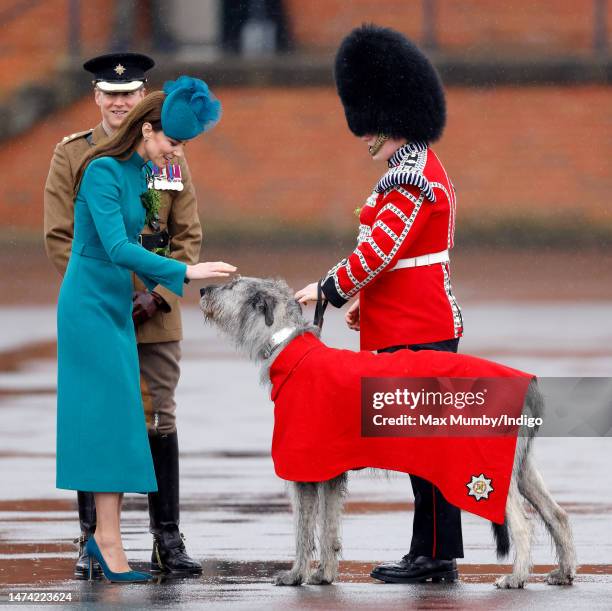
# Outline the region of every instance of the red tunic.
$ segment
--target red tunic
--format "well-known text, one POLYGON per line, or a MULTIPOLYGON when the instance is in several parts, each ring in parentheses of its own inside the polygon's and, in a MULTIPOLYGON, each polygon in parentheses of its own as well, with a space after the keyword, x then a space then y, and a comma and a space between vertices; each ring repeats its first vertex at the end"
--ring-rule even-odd
POLYGON ((361 210, 358 244, 353 253, 329 271, 322 284, 325 295, 333 305, 339 307, 359 292, 360 302, 361 350, 377 350, 396 345, 432 342, 461 337, 463 328, 460 310, 451 288, 449 262, 392 270, 398 260, 450 250, 453 246, 455 219, 455 192, 452 184, 437 156, 426 144, 412 143, 400 148, 389 162, 391 168, 379 182, 361 210))
POLYGON ((511 395, 507 405, 508 416, 520 416, 531 375, 493 362, 466 355, 435 351, 402 351, 378 354, 329 348, 308 332, 292 340, 277 356, 270 369, 275 418, 272 453, 276 474, 283 479, 293 481, 325 481, 351 469, 370 467, 399 471, 420 476, 437 486, 449 503, 498 523, 503 522, 516 445, 516 436, 474 437, 362 437, 361 378, 366 377, 396 377, 515 378, 512 385, 521 391, 511 395), (469 483, 481 474, 489 480, 493 490, 486 498, 477 499, 469 494, 469 483))

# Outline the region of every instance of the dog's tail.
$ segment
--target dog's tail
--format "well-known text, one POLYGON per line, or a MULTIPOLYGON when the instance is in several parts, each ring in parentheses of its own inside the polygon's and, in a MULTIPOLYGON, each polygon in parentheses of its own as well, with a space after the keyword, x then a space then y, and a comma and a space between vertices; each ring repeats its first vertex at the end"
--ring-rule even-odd
POLYGON ((497 558, 501 560, 509 554, 510 544, 509 531, 506 522, 499 524, 492 522, 491 525, 493 534, 496 544, 496 550, 497 558))

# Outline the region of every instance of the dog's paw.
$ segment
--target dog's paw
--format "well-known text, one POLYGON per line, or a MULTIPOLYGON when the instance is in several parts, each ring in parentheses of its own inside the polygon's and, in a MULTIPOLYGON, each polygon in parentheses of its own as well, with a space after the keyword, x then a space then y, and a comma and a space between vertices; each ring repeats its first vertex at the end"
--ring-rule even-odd
POLYGON ((546 577, 546 583, 550 585, 572 585, 574 578, 574 574, 565 572, 560 569, 561 568, 556 568, 549 573, 546 577))
POLYGON ((511 574, 498 578, 495 582, 495 586, 500 589, 515 589, 524 588, 526 580, 521 578, 515 575, 511 574))
POLYGON ((297 573, 292 570, 282 571, 275 576, 273 583, 278 586, 298 586, 302 584, 304 580, 304 578, 301 574, 297 573))
POLYGON ((319 568, 308 578, 307 583, 310 585, 328 585, 332 584, 334 580, 334 576, 330 575, 326 575, 323 569, 319 568))

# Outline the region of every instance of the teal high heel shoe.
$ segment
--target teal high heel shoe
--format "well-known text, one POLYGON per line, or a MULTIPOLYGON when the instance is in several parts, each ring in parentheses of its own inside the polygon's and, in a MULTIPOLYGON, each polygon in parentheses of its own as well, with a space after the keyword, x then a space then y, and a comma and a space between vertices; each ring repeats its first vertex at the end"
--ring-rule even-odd
POLYGON ((154 578, 152 574, 135 571, 129 571, 117 573, 110 570, 92 534, 87 541, 85 549, 89 557, 89 579, 92 580, 94 576, 94 572, 93 559, 97 560, 106 579, 114 583, 132 583, 147 582, 154 578))

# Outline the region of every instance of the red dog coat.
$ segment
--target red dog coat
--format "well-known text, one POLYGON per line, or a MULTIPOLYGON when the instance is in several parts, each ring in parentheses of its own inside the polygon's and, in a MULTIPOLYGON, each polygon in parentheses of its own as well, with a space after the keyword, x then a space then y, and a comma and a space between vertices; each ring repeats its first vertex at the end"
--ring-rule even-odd
POLYGON ((361 378, 425 378, 438 377, 461 378, 512 378, 523 381, 522 392, 512 396, 509 416, 520 417, 528 384, 534 376, 499 364, 467 355, 435 351, 402 351, 381 354, 335 349, 326 346, 312 334, 306 333, 292 340, 277 356, 270 369, 272 388, 271 397, 275 404, 275 421, 272 445, 272 453, 276 474, 283 479, 293 481, 326 481, 348 470, 369 467, 399 471, 417 475, 433 483, 452 504, 497 523, 503 522, 516 445, 516 427, 513 435, 489 437, 363 437, 361 433, 361 378), (492 489, 485 496, 470 494, 471 486, 483 474, 492 489))

